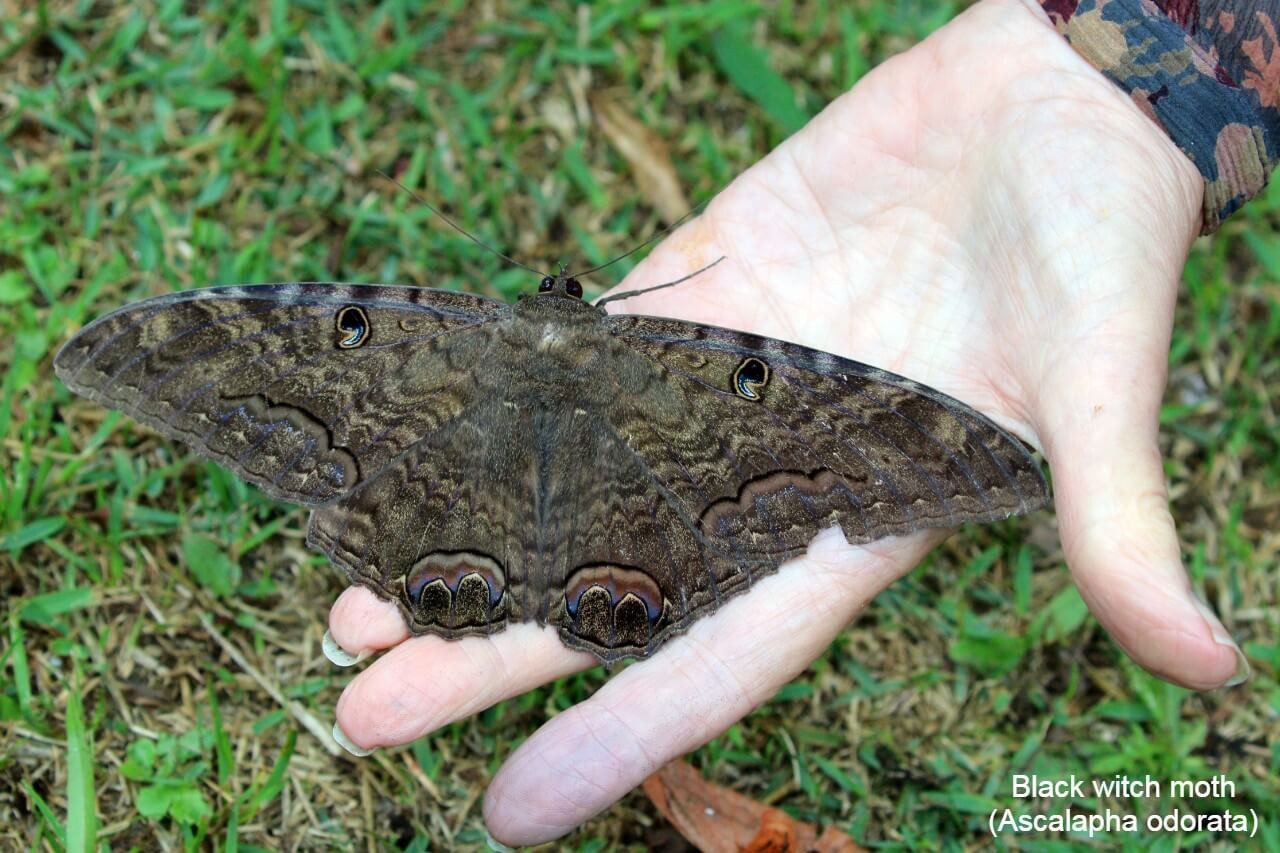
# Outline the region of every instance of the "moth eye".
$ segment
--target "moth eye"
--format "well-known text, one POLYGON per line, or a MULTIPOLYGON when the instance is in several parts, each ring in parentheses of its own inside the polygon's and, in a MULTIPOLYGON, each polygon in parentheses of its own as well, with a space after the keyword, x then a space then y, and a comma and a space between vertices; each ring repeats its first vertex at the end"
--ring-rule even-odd
POLYGON ((343 349, 349 349, 356 348, 364 344, 368 339, 370 326, 367 315, 361 307, 353 305, 343 306, 337 313, 335 323, 339 335, 337 346, 343 349))
POLYGON ((583 294, 583 289, 579 281, 575 278, 569 278, 566 282, 566 290, 569 295, 576 298, 581 298, 583 294))
POLYGON ((541 281, 539 287, 539 292, 549 292, 553 290, 554 286, 554 279, 550 276, 546 276, 541 281))
POLYGON ((768 383, 770 376, 770 371, 768 365, 758 358, 750 357, 743 360, 736 370, 733 376, 733 390, 740 396, 749 400, 760 400, 760 393, 768 383))

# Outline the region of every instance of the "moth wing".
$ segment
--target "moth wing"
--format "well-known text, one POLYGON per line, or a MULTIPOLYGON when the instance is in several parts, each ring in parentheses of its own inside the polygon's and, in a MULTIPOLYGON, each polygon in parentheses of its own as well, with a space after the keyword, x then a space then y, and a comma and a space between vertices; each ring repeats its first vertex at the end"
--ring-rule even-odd
POLYGON ((985 416, 945 394, 889 372, 795 344, 677 320, 620 314, 606 319, 606 326, 636 357, 615 364, 619 387, 602 417, 611 438, 597 454, 608 459, 616 495, 590 503, 597 518, 632 518, 630 545, 613 544, 603 553, 568 565, 568 579, 589 563, 615 564, 615 578, 566 585, 568 603, 588 591, 614 611, 590 630, 582 630, 566 607, 560 620, 566 641, 606 658, 648 652, 702 614, 804 551, 817 533, 837 525, 851 543, 861 543, 923 529, 997 520, 1032 511, 1048 502, 1048 489, 1036 461, 1021 442, 985 416), (622 590, 651 590, 643 597, 651 625, 618 644, 622 590))
POLYGON ((472 390, 456 368, 482 358, 488 337, 477 331, 509 314, 509 307, 495 300, 445 291, 383 285, 273 284, 202 289, 142 300, 99 318, 76 334, 55 356, 55 372, 73 391, 120 410, 219 463, 277 498, 313 506, 331 502, 374 476, 416 442, 468 406, 472 390))

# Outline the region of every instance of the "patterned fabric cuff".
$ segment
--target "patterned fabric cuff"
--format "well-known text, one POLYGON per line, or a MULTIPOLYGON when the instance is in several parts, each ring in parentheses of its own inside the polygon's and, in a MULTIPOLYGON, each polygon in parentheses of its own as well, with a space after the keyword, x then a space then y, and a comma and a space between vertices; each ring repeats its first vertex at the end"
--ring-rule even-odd
MULTIPOLYGON (((1199 21, 1191 20, 1187 29, 1148 0, 1039 0, 1053 22, 1077 52, 1132 96, 1135 103, 1161 126, 1201 172, 1205 180, 1202 233, 1208 233, 1265 186, 1277 156, 1276 110, 1261 107, 1258 87, 1242 87, 1217 58, 1215 46, 1204 47, 1193 34, 1199 21)), ((1242 9, 1241 18, 1251 13, 1242 9)))

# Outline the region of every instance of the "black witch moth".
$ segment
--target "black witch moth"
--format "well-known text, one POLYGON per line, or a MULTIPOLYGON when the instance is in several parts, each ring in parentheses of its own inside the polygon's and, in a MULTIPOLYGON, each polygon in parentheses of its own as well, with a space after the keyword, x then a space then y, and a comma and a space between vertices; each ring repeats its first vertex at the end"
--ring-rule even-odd
POLYGON ((397 603, 412 631, 453 637, 492 633, 519 619, 557 626, 564 642, 607 661, 650 655, 666 640, 805 549, 819 531, 837 525, 852 544, 926 528, 1002 519, 1043 506, 1048 493, 1038 465, 1019 441, 965 404, 899 376, 804 346, 679 320, 608 313, 584 300, 577 279, 559 274, 513 305, 473 295, 410 287, 337 284, 278 284, 204 289, 144 300, 103 316, 75 335, 56 356, 55 371, 70 388, 179 439, 275 497, 313 507, 307 538, 357 583, 397 603))

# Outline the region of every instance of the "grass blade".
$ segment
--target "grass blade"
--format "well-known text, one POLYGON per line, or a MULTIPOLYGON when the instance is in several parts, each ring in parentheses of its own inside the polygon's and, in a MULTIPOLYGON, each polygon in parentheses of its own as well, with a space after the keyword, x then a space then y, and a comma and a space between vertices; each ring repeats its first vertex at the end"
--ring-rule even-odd
POLYGON ((67 802, 66 839, 68 853, 90 853, 94 850, 96 835, 96 804, 93 771, 93 745, 85 724, 81 693, 81 675, 77 664, 73 673, 72 688, 69 693, 66 717, 67 775, 67 802))
POLYGON ((297 732, 294 728, 287 733, 285 743, 279 756, 268 778, 263 784, 253 795, 247 804, 246 817, 249 818, 277 797, 285 784, 285 774, 296 745, 297 732))
POLYGON ((60 849, 66 849, 66 832, 54 811, 29 782, 24 780, 22 784, 24 791, 32 803, 43 822, 43 826, 49 829, 56 841, 60 843, 60 849))
POLYGON ((730 25, 722 29, 713 36, 712 46, 716 63, 733 84, 763 108, 768 115, 788 134, 796 132, 808 122, 809 114, 797 104, 796 96, 789 83, 769 66, 766 54, 752 43, 744 27, 730 25))

